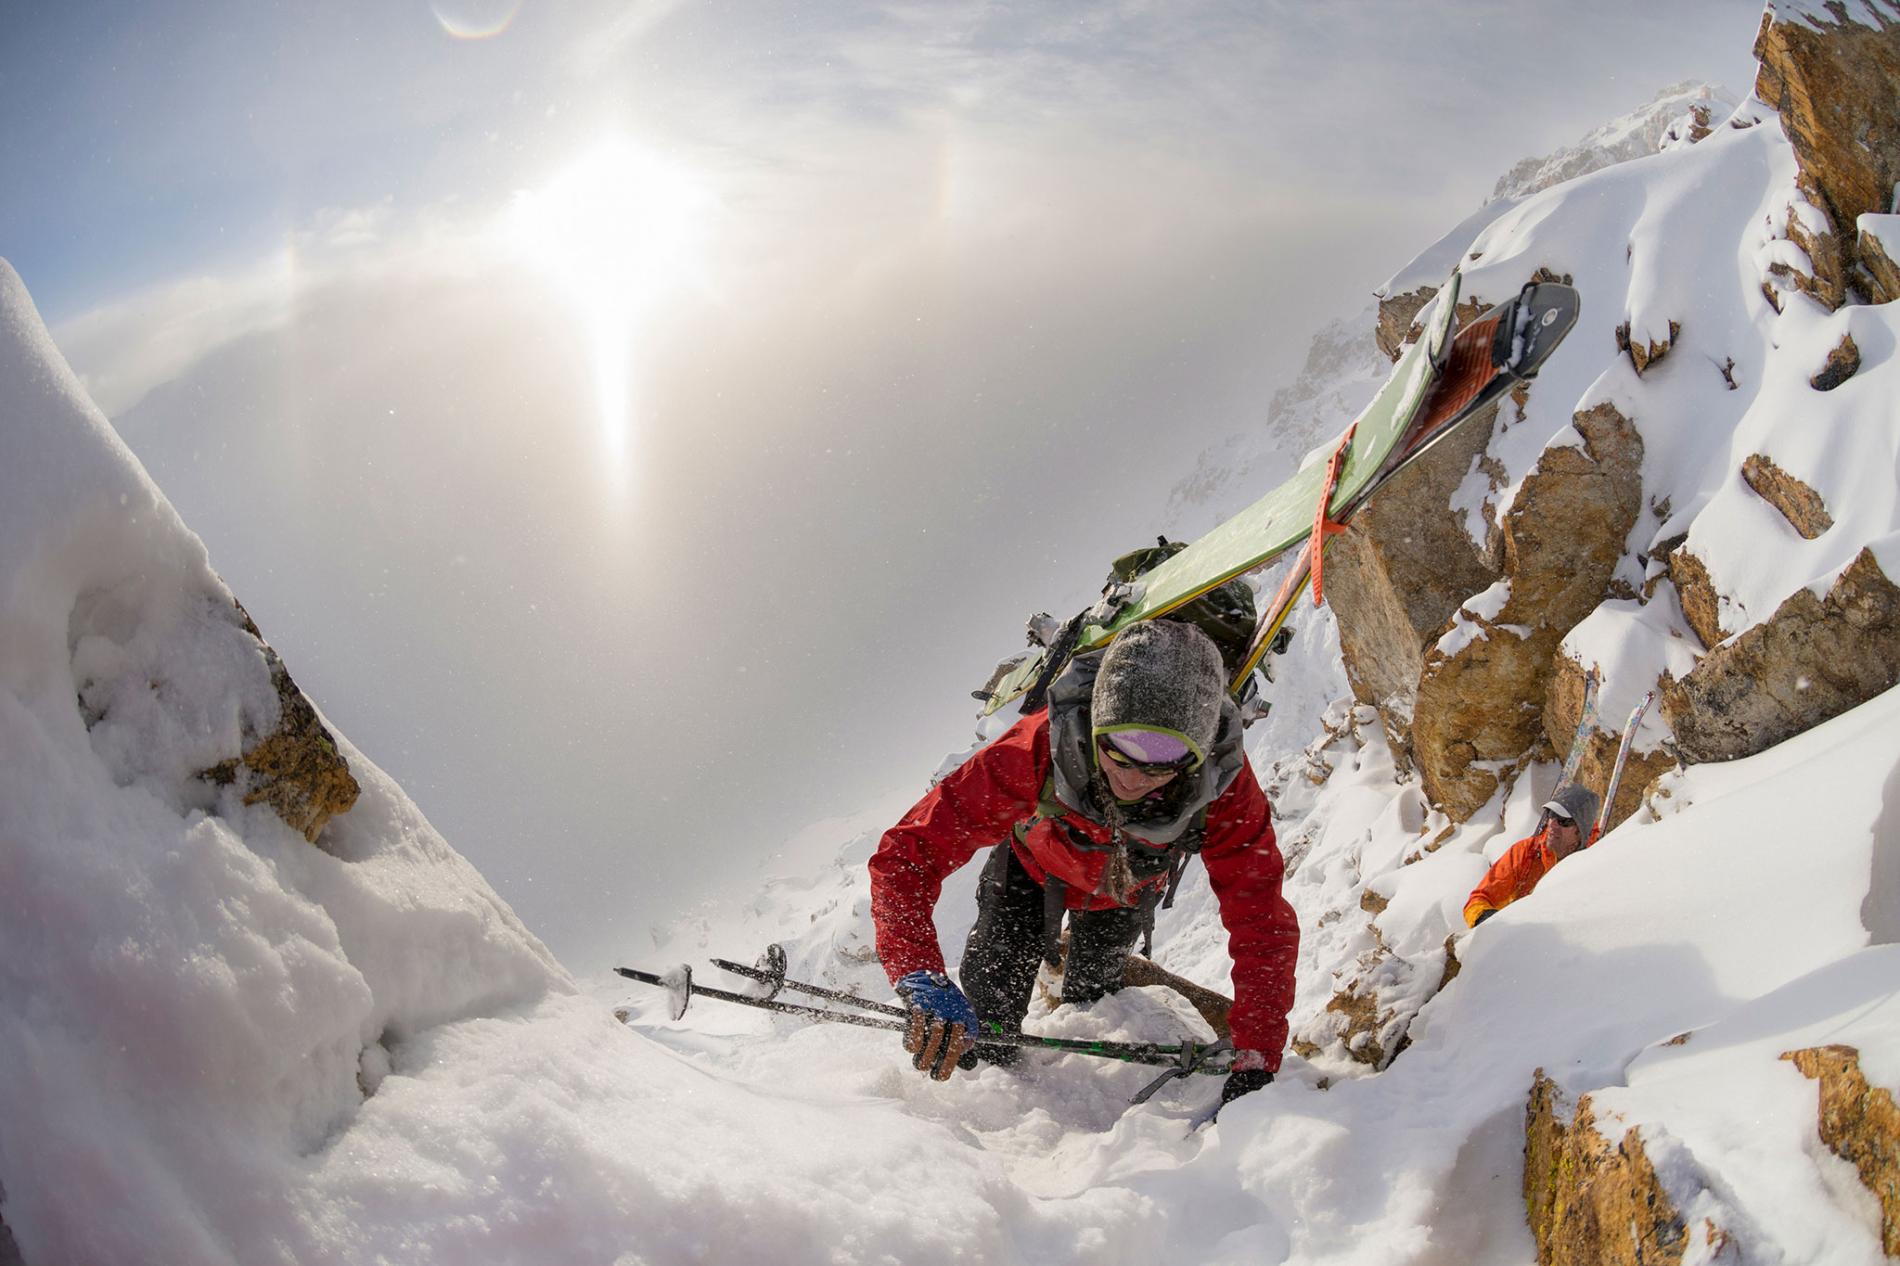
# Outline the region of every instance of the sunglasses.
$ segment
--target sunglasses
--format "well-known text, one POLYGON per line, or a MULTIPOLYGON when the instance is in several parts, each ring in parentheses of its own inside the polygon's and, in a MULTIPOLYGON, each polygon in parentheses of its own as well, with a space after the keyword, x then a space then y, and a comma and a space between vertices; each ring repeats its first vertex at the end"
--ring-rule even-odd
POLYGON ((1172 762, 1145 762, 1139 761, 1117 748, 1107 737, 1098 740, 1098 751, 1103 758, 1122 768, 1136 771, 1151 777, 1180 773, 1194 768, 1198 763, 1197 759, 1191 754, 1172 762))

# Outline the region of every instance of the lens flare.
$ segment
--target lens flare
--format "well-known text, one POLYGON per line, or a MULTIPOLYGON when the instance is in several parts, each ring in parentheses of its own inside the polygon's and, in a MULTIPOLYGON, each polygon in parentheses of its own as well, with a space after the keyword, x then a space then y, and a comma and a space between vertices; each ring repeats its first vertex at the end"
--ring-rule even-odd
POLYGON ((459 40, 482 40, 492 38, 504 32, 521 10, 523 0, 434 0, 430 6, 433 15, 445 33, 459 40))

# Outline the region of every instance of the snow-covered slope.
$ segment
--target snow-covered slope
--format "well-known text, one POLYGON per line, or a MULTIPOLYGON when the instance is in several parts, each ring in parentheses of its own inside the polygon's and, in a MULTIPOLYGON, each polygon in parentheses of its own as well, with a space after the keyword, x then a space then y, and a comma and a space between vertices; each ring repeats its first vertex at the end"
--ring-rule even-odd
MULTIPOLYGON (((1217 1145, 1183 1147, 1161 1124, 1208 1094, 1184 1087, 1144 1111, 1090 1127, 1076 1111, 1093 1086, 1128 1073, 1065 1065, 1013 1087, 988 1070, 957 1086, 912 1091, 933 1112, 960 1112, 974 1145, 1009 1157, 1016 1184, 1047 1192, 1047 1116, 1058 1120, 1068 1175, 1108 1173, 1164 1227, 1167 1252, 1204 1261, 1528 1261, 1523 1189, 1526 1101, 1540 1067, 1569 1101, 1586 1093, 1611 1144, 1632 1127, 1657 1175, 1659 1199, 1697 1233, 1690 1259, 1880 1262, 1880 1216, 1852 1168, 1819 1140, 1816 1087, 1782 1054, 1835 1041, 1854 1045, 1874 1086, 1900 1086, 1900 1016, 1891 1000, 1900 772, 1900 696, 1890 693, 1763 755, 1666 778, 1648 810, 1474 936, 1459 911, 1489 861, 1532 827, 1558 771, 1536 765, 1465 825, 1436 813, 1371 710, 1342 699, 1332 616, 1319 612, 1280 667, 1279 710, 1248 742, 1274 803, 1304 937, 1294 1023, 1314 1059, 1290 1058, 1280 1083, 1223 1114, 1217 1145)), ((1625 584, 1654 580, 1638 559, 1657 539, 1709 521, 1722 564, 1745 571, 1768 609, 1792 588, 1826 581, 1862 541, 1882 542, 1895 520, 1893 312, 1861 306, 1830 314, 1796 296, 1778 313, 1761 292, 1765 266, 1782 253, 1793 161, 1773 115, 1754 102, 1698 145, 1666 137, 1649 158, 1602 151, 1582 178, 1541 189, 1534 173, 1399 275, 1434 282, 1464 259, 1469 292, 1495 302, 1540 266, 1576 277, 1587 318, 1518 413, 1500 427, 1462 502, 1473 536, 1484 536, 1549 449, 1577 443, 1570 414, 1608 399, 1643 426, 1645 511, 1627 549, 1625 584), (1803 542, 1730 477, 1745 450, 1791 455, 1849 524, 1842 534, 1803 542), (1822 397, 1806 381, 1846 331, 1870 354, 1854 381, 1822 397), (1622 322, 1675 339, 1668 360, 1639 378, 1614 336, 1622 322)), ((1170 503, 1179 533, 1206 526, 1333 433, 1384 375, 1365 325, 1322 332, 1303 380, 1275 402, 1275 445, 1241 438, 1209 453, 1170 503)), ((773 882, 741 923, 699 928, 683 948, 735 940, 751 950, 781 929, 806 975, 881 993, 868 945, 862 864, 881 825, 874 820, 810 888, 773 882)), ((1695 662, 1667 591, 1660 602, 1608 602, 1565 647, 1606 672, 1605 715, 1620 715, 1643 685, 1695 662)), ((1192 867, 1176 909, 1161 919, 1160 958, 1188 977, 1220 982, 1229 968, 1205 876, 1192 867)), ((1194 1025, 1175 1000, 1142 989, 1081 1012, 1043 1016, 1046 1031, 1136 1037, 1194 1025)), ((967 883, 947 895, 937 918, 952 960, 971 913, 967 883)), ((742 1060, 763 1071, 775 1058, 765 1040, 742 1060)), ((1642 133, 1625 119, 1598 139, 1642 133)))
MULTIPOLYGON (((1274 796, 1304 935, 1295 1026, 1323 1043, 1196 1133, 1217 1083, 1173 1083, 1140 1110, 1126 1106, 1147 1070, 1065 1057, 927 1083, 883 1032, 803 1024, 702 1001, 675 1024, 656 995, 600 985, 584 994, 374 766, 341 742, 364 794, 316 849, 272 815, 193 777, 274 708, 204 552, 71 379, 12 273, 0 285, 0 1054, 0 1214, 26 1262, 1128 1262, 1528 1262, 1522 1187, 1526 1099, 1540 1067, 1563 1095, 1591 1094, 1599 1120, 1638 1130, 1665 1199, 1697 1233, 1690 1260, 1880 1262, 1879 1212, 1850 1167, 1814 1137, 1815 1086, 1782 1052, 1849 1042, 1876 1086, 1900 1086, 1891 943, 1900 932, 1900 694, 1889 693, 1756 757, 1670 776, 1644 813, 1455 947, 1463 969, 1441 989, 1457 907, 1487 859, 1530 825, 1554 771, 1535 768, 1470 823, 1448 830, 1367 710, 1315 698, 1298 665, 1338 656, 1329 621, 1307 619, 1276 718, 1251 732, 1252 754, 1274 796), (1374 1024, 1350 1040, 1409 1044, 1382 1072, 1344 1057, 1327 1009, 1347 976, 1373 976, 1374 1024)), ((1772 117, 1522 198, 1451 249, 1473 260, 1469 288, 1494 299, 1538 265, 1575 275, 1587 317, 1491 452, 1497 473, 1469 506, 1478 533, 1588 401, 1613 400, 1656 426, 1643 477, 1672 503, 1644 529, 1708 530, 1713 567, 1747 550, 1749 608, 1829 574, 1840 542, 1775 537, 1715 473, 1769 431, 1831 497, 1862 499, 1848 526, 1870 540, 1893 507, 1894 316, 1883 309, 1773 311, 1758 286, 1791 178, 1787 145, 1772 117), (1790 439, 1794 377, 1816 349, 1851 327, 1864 357, 1855 380, 1798 411, 1813 443, 1790 439), (1661 369, 1638 380, 1614 352, 1613 325, 1648 331, 1692 311, 1661 369), (1733 393, 1709 357, 1741 366, 1733 393)), ((768 940, 787 943, 794 974, 888 996, 869 946, 864 859, 910 789, 859 818, 815 828, 721 908, 681 922, 654 955, 750 957, 768 940)), ((1146 1040, 1198 1029, 1173 994, 1141 989, 1034 1017, 1046 1032, 1146 1040)), ((1204 873, 1196 866, 1160 927, 1160 958, 1183 974, 1218 983, 1228 967, 1204 873)), ((1317 419, 1375 368, 1351 355, 1339 379, 1295 391, 1317 419)), ((967 871, 937 912, 953 966, 972 905, 967 871)))
POLYGON ((1737 105, 1729 91, 1716 85, 1683 83, 1664 90, 1647 105, 1600 126, 1576 142, 1544 156, 1523 159, 1501 178, 1488 201, 1391 277, 1379 289, 1379 294, 1390 296, 1440 284, 1479 232, 1530 196, 1557 185, 1615 165, 1688 145, 1700 128, 1722 123, 1737 105))

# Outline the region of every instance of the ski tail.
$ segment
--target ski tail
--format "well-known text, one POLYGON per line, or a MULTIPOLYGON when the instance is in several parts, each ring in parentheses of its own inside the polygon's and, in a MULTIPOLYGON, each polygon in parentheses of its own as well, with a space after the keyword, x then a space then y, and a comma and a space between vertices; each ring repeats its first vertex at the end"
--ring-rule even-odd
POLYGON ((1558 782, 1552 792, 1553 796, 1567 788, 1574 782, 1591 735, 1596 730, 1598 715, 1599 675, 1594 668, 1586 675, 1584 698, 1579 720, 1558 782))
POLYGON ((1623 732, 1600 806, 1592 837, 1598 836, 1609 827, 1613 807, 1625 767, 1633 747, 1638 728, 1655 695, 1654 689, 1645 693, 1630 713, 1623 732))

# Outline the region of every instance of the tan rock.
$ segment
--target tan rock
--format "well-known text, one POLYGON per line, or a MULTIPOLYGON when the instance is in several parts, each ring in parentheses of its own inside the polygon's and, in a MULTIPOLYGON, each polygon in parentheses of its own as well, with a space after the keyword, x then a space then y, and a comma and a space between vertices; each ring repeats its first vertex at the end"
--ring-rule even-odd
POLYGON ((1445 965, 1437 992, 1442 992, 1461 973, 1462 965, 1456 954, 1457 932, 1447 936, 1443 949, 1446 956, 1445 965))
POLYGON ((241 784, 245 804, 266 803, 289 825, 315 844, 328 820, 352 807, 361 792, 334 740, 277 655, 240 605, 244 628, 263 648, 281 709, 277 728, 252 742, 238 758, 222 762, 199 775, 218 785, 241 784))
MULTIPOLYGON (((1599 1132, 1589 1095, 1582 1096, 1571 1113, 1562 1092, 1539 1068, 1527 1102, 1524 1189, 1528 1219, 1541 1266, 1659 1266, 1683 1261, 1691 1235, 1645 1152, 1640 1132, 1632 1127, 1615 1143, 1599 1132)), ((1710 1238, 1721 1234, 1711 1226, 1710 1238)))
POLYGON ((1847 298, 1848 256, 1835 225, 1824 209, 1810 199, 1806 205, 1788 208, 1787 238, 1805 253, 1810 265, 1806 272, 1781 264, 1770 265, 1769 272, 1783 281, 1791 288, 1809 294, 1828 308, 1838 308, 1847 298))
POLYGON ((1626 538, 1641 508, 1642 441, 1631 422, 1606 402, 1574 418, 1583 446, 1549 448, 1519 491, 1504 524, 1504 564, 1511 591, 1495 618, 1475 620, 1481 633, 1447 656, 1435 647, 1426 654, 1412 717, 1413 756, 1429 798, 1454 821, 1465 821, 1492 796, 1504 776, 1503 766, 1523 761, 1540 739, 1556 654, 1565 635, 1604 599, 1626 538))
POLYGON ((1810 378, 1810 385, 1818 391, 1831 391, 1852 377, 1861 367, 1861 354, 1851 335, 1846 334, 1834 350, 1830 352, 1823 369, 1810 378))
POLYGON ((1900 12, 1887 0, 1868 6, 1835 5, 1833 22, 1807 7, 1786 16, 1766 14, 1753 51, 1760 65, 1755 89, 1757 97, 1778 110, 1796 157, 1802 192, 1832 220, 1825 233, 1835 241, 1819 253, 1807 245, 1822 295, 1845 295, 1845 282, 1856 262, 1849 257, 1856 243, 1836 233, 1834 226, 1853 225, 1861 214, 1888 212, 1896 181, 1900 181, 1900 19, 1900 12))
POLYGON ((1833 520, 1820 496, 1813 488, 1781 469, 1771 458, 1757 452, 1745 459, 1741 472, 1747 485, 1777 510, 1804 539, 1813 540, 1833 526, 1833 520))
POLYGON ((1496 410, 1471 420, 1393 478, 1353 519, 1348 530, 1329 545, 1326 556, 1326 594, 1337 618, 1346 673, 1357 700, 1378 707, 1391 739, 1402 753, 1409 745, 1409 719, 1427 647, 1467 596, 1490 585, 1496 576, 1449 505, 1456 488, 1491 438, 1496 410))
POLYGON ((1889 1089, 1871 1086, 1859 1067, 1858 1050, 1843 1044, 1785 1052, 1780 1058, 1793 1062, 1802 1074, 1819 1083, 1819 1131, 1821 1139, 1834 1154, 1854 1165, 1862 1182, 1877 1200, 1881 1213, 1882 1250, 1889 1258, 1900 1256, 1900 1112, 1889 1089))
POLYGON ((1863 703, 1900 681, 1900 590, 1886 576, 1870 550, 1863 550, 1820 600, 1805 586, 1792 595, 1766 620, 1709 653, 1687 676, 1666 686, 1662 696, 1662 711, 1674 734, 1679 754, 1687 764, 1726 760, 1754 754, 1863 703))
POLYGON ((1493 626, 1453 656, 1427 659, 1412 723, 1413 755, 1429 799, 1454 822, 1468 821, 1495 793, 1540 732, 1540 709, 1519 707, 1519 694, 1539 688, 1564 634, 1551 628, 1524 632, 1493 626))
POLYGON ((1698 104, 1690 107, 1691 122, 1688 140, 1694 145, 1707 138, 1712 133, 1712 112, 1707 104, 1698 104))
POLYGON ((1416 340, 1422 332, 1417 320, 1418 315, 1437 293, 1437 287, 1425 287, 1398 295, 1381 297, 1375 341, 1380 349, 1389 359, 1396 361, 1407 344, 1416 340))
POLYGON ((1679 321, 1669 320, 1667 337, 1660 341, 1649 339, 1632 340, 1630 323, 1626 322, 1616 327, 1615 336, 1618 349, 1628 354, 1639 376, 1665 356, 1680 337, 1681 325, 1679 321))
POLYGON ((1686 548, 1677 548, 1667 555, 1667 564, 1670 578, 1677 595, 1686 622, 1707 649, 1724 641, 1727 635, 1720 623, 1720 596, 1702 560, 1686 548))
POLYGON ((1394 1009, 1382 1006, 1372 977, 1374 971, 1391 960, 1390 952, 1381 946, 1354 979, 1335 993, 1322 1013, 1293 1036, 1290 1045, 1294 1052, 1309 1060, 1334 1045, 1355 1063, 1382 1070, 1398 1050, 1409 1015, 1402 1024, 1394 1009))
POLYGON ((1895 223, 1900 217, 1889 216, 1877 217, 1887 233, 1875 231, 1871 217, 1863 217, 1857 240, 1857 256, 1861 271, 1861 283, 1872 303, 1881 304, 1900 300, 1900 261, 1894 257, 1900 253, 1900 223, 1895 223), (1890 241, 1896 243, 1896 249, 1889 249, 1890 241))

